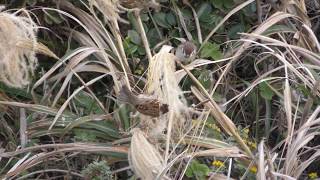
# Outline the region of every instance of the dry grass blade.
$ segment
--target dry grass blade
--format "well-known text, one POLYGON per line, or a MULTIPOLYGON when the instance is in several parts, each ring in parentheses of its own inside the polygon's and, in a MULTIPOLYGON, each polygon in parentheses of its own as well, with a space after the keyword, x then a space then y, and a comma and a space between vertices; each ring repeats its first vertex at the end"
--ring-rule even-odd
POLYGON ((20 108, 20 135, 21 146, 23 149, 26 145, 28 140, 26 132, 27 132, 27 124, 26 113, 24 108, 20 108))
MULTIPOLYGON (((109 26, 116 40, 121 57, 119 60, 122 69, 125 74, 126 82, 128 87, 130 87, 130 85, 127 73, 130 73, 130 69, 129 66, 123 45, 118 22, 118 19, 120 19, 119 14, 119 10, 117 9, 117 5, 115 1, 113 1, 107 0, 109 1, 101 0, 89 0, 90 4, 93 5, 101 11, 104 15, 104 17, 110 21, 110 26, 109 26)), ((92 8, 92 13, 95 14, 94 10, 92 8)))
POLYGON ((86 88, 86 87, 91 85, 101 79, 105 77, 108 74, 104 74, 104 75, 99 76, 93 79, 86 83, 82 86, 75 90, 70 96, 64 103, 60 108, 56 115, 55 116, 55 117, 52 123, 48 129, 49 130, 51 130, 57 121, 60 117, 63 112, 66 108, 71 99, 76 95, 82 90, 86 88))
POLYGON ((238 133, 236 128, 234 124, 222 111, 217 103, 213 100, 209 94, 201 84, 193 75, 189 70, 184 67, 181 63, 177 61, 178 64, 184 69, 195 84, 200 88, 202 93, 204 93, 206 97, 203 97, 200 92, 195 89, 193 91, 197 98, 202 102, 206 99, 210 99, 210 103, 206 103, 206 104, 209 108, 211 113, 226 132, 233 135, 236 140, 242 148, 247 154, 249 156, 252 158, 254 157, 251 151, 247 145, 244 142, 238 133))
POLYGON ((291 92, 288 77, 287 67, 286 69, 285 67, 286 73, 285 87, 284 92, 284 107, 286 115, 287 122, 288 136, 287 134, 288 140, 289 145, 292 137, 294 128, 292 120, 292 107, 291 92))
MULTIPOLYGON (((14 177, 18 175, 24 171, 38 164, 46 161, 49 157, 53 157, 54 155, 58 155, 62 153, 71 152, 83 152, 100 153, 107 152, 122 153, 126 154, 127 152, 127 148, 123 147, 108 147, 100 146, 92 144, 78 143, 73 143, 71 144, 51 144, 46 146, 48 147, 55 148, 59 148, 52 151, 46 152, 42 152, 34 155, 30 157, 30 153, 29 153, 23 158, 18 161, 20 162, 15 164, 17 165, 13 167, 6 175, 7 178, 12 177, 14 177)), ((35 149, 44 148, 44 145, 41 146, 37 147, 35 146, 30 148, 26 148, 17 152, 10 152, 2 153, 1 152, 0 157, 9 157, 13 155, 19 154, 23 152, 27 152, 31 150, 31 149, 35 149)))
POLYGON ((266 178, 265 165, 264 167, 265 162, 264 157, 265 156, 264 149, 264 141, 261 141, 258 148, 259 153, 258 153, 259 155, 258 166, 257 179, 261 180, 265 180, 266 178))
POLYGON ((43 44, 39 42, 36 42, 36 44, 33 44, 35 43, 29 40, 21 40, 21 41, 17 43, 17 47, 21 48, 28 49, 31 51, 35 50, 38 54, 39 53, 46 55, 55 59, 59 59, 55 54, 55 53, 51 51, 48 47, 43 44))
POLYGON ((152 60, 151 48, 150 50, 150 48, 147 36, 142 22, 140 14, 140 10, 138 10, 134 12, 136 18, 138 23, 138 26, 141 38, 147 55, 149 62, 150 64, 152 60))
POLYGON ((208 157, 212 156, 215 157, 228 157, 239 158, 244 157, 244 155, 240 153, 240 152, 239 148, 235 147, 231 147, 229 148, 220 148, 204 150, 192 153, 191 155, 195 157, 199 157, 203 156, 208 157))
MULTIPOLYGON (((292 142, 288 145, 286 155, 285 163, 283 171, 284 174, 289 175, 295 177, 299 177, 306 166, 305 165, 309 163, 302 163, 303 165, 301 166, 301 162, 300 157, 298 154, 300 150, 302 150, 304 146, 312 140, 318 133, 309 132, 310 129, 313 124, 313 122, 316 122, 318 114, 320 113, 320 107, 317 107, 317 108, 304 124, 304 125, 297 130, 297 134, 292 138, 292 142)), ((318 157, 320 154, 316 152, 316 153, 313 154, 312 158, 318 157)))

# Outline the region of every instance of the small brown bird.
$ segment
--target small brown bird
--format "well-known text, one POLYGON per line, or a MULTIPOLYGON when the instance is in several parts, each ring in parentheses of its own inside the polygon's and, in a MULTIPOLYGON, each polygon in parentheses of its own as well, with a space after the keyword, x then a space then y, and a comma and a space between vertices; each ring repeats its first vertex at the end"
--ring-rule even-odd
POLYGON ((182 43, 177 47, 175 54, 179 59, 182 62, 187 62, 193 60, 193 58, 195 58, 197 48, 195 44, 194 45, 191 41, 187 41, 182 43))
POLYGON ((164 104, 159 101, 159 100, 143 94, 137 95, 133 94, 133 92, 129 90, 130 89, 126 86, 123 86, 120 91, 120 93, 118 99, 119 101, 133 105, 136 109, 138 111, 143 114, 154 117, 157 117, 168 112, 169 111, 168 106, 167 104, 164 104))
POLYGON ((149 7, 153 8, 157 8, 159 6, 159 2, 158 4, 155 0, 119 0, 120 4, 124 7, 130 9, 138 8, 139 9, 145 9, 149 7))

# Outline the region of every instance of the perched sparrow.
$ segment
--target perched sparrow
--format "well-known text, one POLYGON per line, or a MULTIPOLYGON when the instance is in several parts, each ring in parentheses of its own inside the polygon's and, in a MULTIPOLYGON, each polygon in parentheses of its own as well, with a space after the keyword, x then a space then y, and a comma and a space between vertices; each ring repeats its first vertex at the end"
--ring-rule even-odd
POLYGON ((158 4, 155 0, 119 0, 120 4, 124 7, 130 9, 138 8, 139 9, 145 9, 149 7, 153 8, 157 8, 159 6, 159 2, 158 4))
POLYGON ((182 62, 187 62, 193 60, 193 58, 195 58, 197 48, 192 42, 188 41, 181 43, 177 48, 175 54, 179 59, 182 62))
POLYGON ((154 117, 157 117, 168 112, 168 105, 166 104, 161 103, 159 100, 143 94, 137 95, 133 94, 133 92, 129 90, 130 89, 126 86, 123 86, 120 91, 120 93, 118 99, 119 101, 133 105, 136 109, 138 111, 143 114, 154 117))

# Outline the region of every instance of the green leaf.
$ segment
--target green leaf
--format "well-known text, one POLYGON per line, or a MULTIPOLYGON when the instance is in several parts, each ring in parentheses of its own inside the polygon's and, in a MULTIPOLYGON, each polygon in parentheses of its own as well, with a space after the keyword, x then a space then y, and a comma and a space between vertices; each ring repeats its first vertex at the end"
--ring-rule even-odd
POLYGON ((135 17, 134 18, 134 14, 132 12, 128 12, 127 16, 130 23, 130 26, 131 24, 134 30, 138 30, 139 29, 138 26, 139 28, 138 24, 138 23, 135 17))
POLYGON ((214 43, 211 43, 209 42, 205 44, 201 50, 200 54, 201 58, 211 58, 215 60, 220 59, 221 59, 223 55, 222 54, 220 51, 220 46, 214 43))
POLYGON ((138 46, 132 43, 131 42, 129 37, 127 37, 124 41, 123 45, 124 44, 125 53, 128 55, 132 55, 137 51, 138 47, 138 46))
POLYGON ((242 9, 242 10, 246 16, 251 17, 255 15, 256 13, 256 7, 255 3, 252 3, 250 4, 242 9))
POLYGON ((148 40, 151 48, 152 47, 153 47, 159 42, 160 38, 158 33, 156 29, 154 28, 152 28, 152 30, 151 28, 147 34, 148 40))
POLYGON ((187 169, 185 175, 190 178, 194 178, 193 177, 197 179, 204 180, 205 180, 208 175, 210 171, 210 170, 208 166, 204 164, 200 164, 197 160, 193 160, 187 169))
POLYGON ((274 93, 271 88, 270 88, 266 82, 263 82, 259 84, 260 95, 265 99, 267 100, 271 100, 274 95, 274 93))
POLYGON ((198 78, 198 79, 203 86, 207 89, 210 88, 212 82, 211 80, 211 76, 210 71, 206 70, 203 70, 198 78))
POLYGON ((82 91, 78 93, 75 98, 76 102, 75 100, 76 105, 83 108, 85 114, 89 114, 93 112, 93 113, 98 114, 104 113, 103 112, 103 111, 98 104, 94 98, 90 95, 84 91, 82 91))
POLYGON ((147 22, 149 19, 149 18, 148 14, 144 13, 142 13, 141 12, 140 17, 143 22, 147 22))
POLYGON ((218 9, 222 9, 223 7, 223 1, 225 0, 212 0, 210 1, 214 7, 218 9))
POLYGON ((234 1, 232 0, 224 0, 224 7, 227 9, 229 9, 233 7, 234 3, 234 1))
POLYGON ((245 28, 243 24, 242 23, 238 23, 240 24, 234 25, 229 29, 228 33, 228 37, 232 39, 235 39, 240 37, 241 36, 237 33, 244 32, 245 30, 245 28))
POLYGON ((198 9, 197 12, 198 17, 200 21, 202 21, 208 17, 212 11, 212 5, 211 7, 210 3, 206 2, 203 2, 198 9))
POLYGON ((267 36, 275 33, 284 32, 289 32, 293 33, 294 31, 294 29, 289 27, 290 26, 285 25, 278 24, 274 25, 269 28, 264 32, 261 34, 267 36))
POLYGON ((131 42, 137 45, 140 45, 141 43, 141 38, 138 32, 134 30, 129 30, 128 33, 128 37, 129 37, 131 42))
POLYGON ((158 12, 160 13, 155 13, 153 17, 154 17, 155 22, 160 26, 166 28, 170 28, 170 24, 166 21, 166 14, 162 12, 158 12))
POLYGON ((96 135, 93 133, 91 133, 87 131, 80 130, 76 129, 78 130, 74 130, 75 136, 75 138, 81 140, 79 141, 84 141, 88 142, 91 141, 95 142, 96 140, 96 135))
POLYGON ((141 46, 139 47, 138 48, 138 54, 141 55, 145 55, 146 53, 145 48, 141 46))
POLYGON ((172 12, 168 13, 167 12, 166 19, 167 23, 171 25, 171 26, 175 26, 177 24, 176 17, 172 12))

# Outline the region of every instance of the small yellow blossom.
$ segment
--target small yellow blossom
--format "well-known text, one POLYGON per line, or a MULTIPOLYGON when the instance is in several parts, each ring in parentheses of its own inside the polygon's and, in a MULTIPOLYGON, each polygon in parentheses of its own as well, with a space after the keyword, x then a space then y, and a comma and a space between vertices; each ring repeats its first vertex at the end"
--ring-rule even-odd
POLYGON ((250 131, 249 128, 244 128, 243 131, 244 134, 248 135, 250 131))
POLYGON ((221 130, 216 124, 206 123, 206 125, 207 127, 212 129, 218 132, 221 132, 221 130))
POLYGON ((257 148, 257 144, 254 142, 248 141, 247 143, 252 149, 256 149, 257 148))
POLYGON ((257 167, 256 166, 252 166, 250 169, 250 172, 255 173, 253 174, 257 173, 257 167))
POLYGON ((212 162, 212 165, 219 168, 222 167, 224 167, 224 163, 222 161, 216 160, 212 162))
POLYGON ((318 178, 318 176, 317 172, 312 172, 308 174, 309 179, 313 179, 311 180, 318 178))

